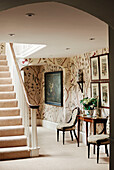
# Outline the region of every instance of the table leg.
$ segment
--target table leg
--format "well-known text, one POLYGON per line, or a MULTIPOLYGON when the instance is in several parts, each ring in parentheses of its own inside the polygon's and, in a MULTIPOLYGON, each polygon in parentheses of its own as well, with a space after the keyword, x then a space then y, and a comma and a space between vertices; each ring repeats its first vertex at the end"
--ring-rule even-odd
POLYGON ((94 130, 93 128, 94 132, 94 136, 96 133, 96 122, 94 122, 93 124, 94 128, 93 126, 94 130))
POLYGON ((88 145, 88 122, 86 122, 86 145, 88 145))
POLYGON ((79 144, 80 132, 80 119, 78 119, 78 146, 79 148, 79 144))
POLYGON ((104 134, 106 134, 106 122, 104 122, 104 134))
MULTIPOLYGON (((93 124, 94 136, 96 133, 96 122, 94 120, 93 124)), ((93 153, 95 154, 95 144, 94 147, 93 153)))

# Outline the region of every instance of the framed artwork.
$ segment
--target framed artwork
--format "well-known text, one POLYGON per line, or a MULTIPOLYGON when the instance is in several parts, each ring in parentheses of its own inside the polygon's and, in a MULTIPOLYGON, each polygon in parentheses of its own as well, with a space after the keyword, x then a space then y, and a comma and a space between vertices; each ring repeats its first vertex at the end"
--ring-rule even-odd
POLYGON ((93 82, 91 84, 91 97, 93 98, 97 98, 95 97, 99 96, 99 83, 93 82))
POLYGON ((109 108, 109 83, 103 82, 101 82, 100 85, 100 89, 101 95, 100 93, 101 99, 101 107, 108 108, 109 108))
POLYGON ((90 58, 91 64, 91 80, 94 81, 96 80, 97 82, 99 79, 99 59, 97 55, 96 57, 92 57, 90 58))
POLYGON ((49 72, 45 73, 45 103, 47 104, 59 106, 63 106, 63 72, 61 71, 57 71, 59 72, 49 72))
POLYGON ((107 54, 103 55, 101 55, 100 58, 100 78, 101 80, 105 80, 109 79, 109 59, 108 61, 109 55, 107 54))

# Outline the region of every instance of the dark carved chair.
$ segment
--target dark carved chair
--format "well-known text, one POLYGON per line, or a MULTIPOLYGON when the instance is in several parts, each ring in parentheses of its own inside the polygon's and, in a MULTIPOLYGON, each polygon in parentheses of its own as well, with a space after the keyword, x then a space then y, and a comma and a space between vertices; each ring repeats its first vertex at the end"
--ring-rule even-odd
POLYGON ((99 163, 99 153, 100 145, 105 145, 105 151, 108 157, 108 152, 107 145, 110 144, 109 135, 105 134, 99 134, 97 135, 92 135, 88 137, 88 159, 90 156, 90 144, 97 145, 97 163, 99 163))
POLYGON ((76 126, 77 120, 77 115, 81 114, 80 113, 80 111, 79 107, 77 107, 72 110, 72 115, 70 119, 67 123, 59 123, 57 126, 57 141, 59 141, 59 131, 62 131, 63 133, 63 145, 64 145, 65 131, 70 131, 70 133, 72 141, 73 141, 73 136, 72 131, 73 131, 77 141, 78 143, 78 138, 75 131, 76 127, 75 124, 76 126))

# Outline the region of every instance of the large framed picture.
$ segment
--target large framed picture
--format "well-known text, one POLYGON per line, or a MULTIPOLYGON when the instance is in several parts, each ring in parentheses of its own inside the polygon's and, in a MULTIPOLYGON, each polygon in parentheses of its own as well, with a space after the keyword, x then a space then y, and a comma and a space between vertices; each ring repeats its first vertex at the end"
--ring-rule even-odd
POLYGON ((49 72, 45 73, 45 103, 47 104, 59 106, 63 106, 63 73, 62 71, 58 71, 56 72, 49 72))
POLYGON ((100 94, 101 98, 101 107, 107 108, 111 107, 109 105, 109 83, 103 82, 101 82, 100 84, 100 88, 101 96, 100 94))
POLYGON ((100 58, 100 80, 105 80, 109 79, 109 55, 107 54, 103 55, 101 55, 100 58))
POLYGON ((91 97, 93 98, 97 98, 95 97, 99 96, 99 90, 100 86, 99 88, 99 83, 93 82, 91 84, 91 97))
POLYGON ((99 60, 98 56, 94 56, 96 57, 92 57, 90 58, 91 64, 91 80, 94 81, 99 81, 99 60))

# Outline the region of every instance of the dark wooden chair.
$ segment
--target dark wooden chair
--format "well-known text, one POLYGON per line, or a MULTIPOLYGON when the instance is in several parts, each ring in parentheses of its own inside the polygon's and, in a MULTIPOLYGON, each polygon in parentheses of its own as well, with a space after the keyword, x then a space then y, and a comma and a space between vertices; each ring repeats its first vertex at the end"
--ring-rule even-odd
POLYGON ((76 127, 75 124, 76 126, 77 120, 77 115, 81 114, 80 113, 80 111, 79 107, 77 107, 72 110, 72 115, 70 119, 67 123, 59 123, 57 126, 57 141, 59 141, 59 131, 62 131, 63 133, 63 145, 64 145, 65 131, 70 131, 70 133, 72 141, 73 141, 73 136, 72 131, 73 131, 77 141, 78 143, 78 138, 75 131, 76 127))
POLYGON ((88 137, 88 159, 90 156, 90 144, 97 145, 97 163, 99 163, 99 153, 100 145, 105 145, 105 151, 108 157, 108 152, 107 145, 110 144, 109 135, 105 134, 99 134, 97 135, 92 135, 88 137))

